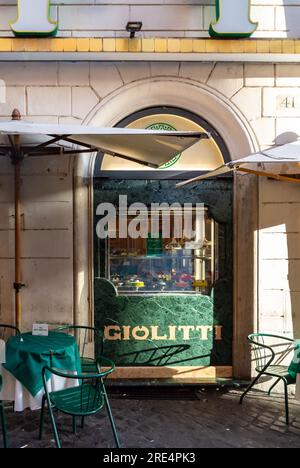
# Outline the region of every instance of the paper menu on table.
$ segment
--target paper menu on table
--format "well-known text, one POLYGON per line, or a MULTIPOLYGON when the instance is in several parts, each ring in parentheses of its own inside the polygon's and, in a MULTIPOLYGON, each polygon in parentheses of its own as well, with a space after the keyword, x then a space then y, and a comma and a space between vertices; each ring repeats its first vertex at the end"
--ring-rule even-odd
POLYGON ((32 335, 41 336, 48 336, 49 330, 48 324, 46 324, 34 323, 32 326, 32 335))
POLYGON ((6 362, 6 345, 4 340, 0 340, 0 364, 2 364, 6 362))

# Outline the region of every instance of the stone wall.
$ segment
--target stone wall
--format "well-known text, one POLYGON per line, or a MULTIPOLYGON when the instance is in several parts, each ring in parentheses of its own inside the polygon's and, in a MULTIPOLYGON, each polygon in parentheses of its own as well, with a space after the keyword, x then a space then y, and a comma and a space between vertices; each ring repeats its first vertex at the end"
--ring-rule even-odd
MULTIPOLYGON (((37 321, 49 323, 67 323, 73 318, 73 220, 72 161, 67 157, 56 158, 34 159, 24 161, 22 168, 21 197, 22 229, 21 237, 22 241, 22 281, 26 286, 22 291, 23 329, 31 328, 32 322, 37 321)), ((14 323, 14 238, 13 167, 7 158, 1 158, 0 165, 0 294, 0 323, 14 323)))
MULTIPOLYGON (((209 25, 215 18, 215 0, 209 0, 154 0, 113 0, 106 3, 101 0, 71 0, 67 2, 58 0, 52 0, 52 19, 59 18, 59 36, 101 37, 128 36, 125 28, 128 21, 143 21, 142 37, 207 37, 209 25)), ((254 37, 287 37, 298 38, 300 33, 300 5, 298 0, 252 0, 251 19, 260 23, 254 37)), ((16 0, 0 0, 0 34, 4 36, 12 36, 8 21, 13 21, 16 17, 16 0)))
POLYGON ((289 336, 298 338, 300 334, 300 319, 299 315, 300 293, 300 250, 300 215, 299 211, 300 201, 299 185, 262 179, 260 180, 259 201, 259 321, 260 329, 278 334, 285 333, 289 336))
POLYGON ((0 78, 6 85, 6 102, 0 104, 0 118, 6 118, 10 116, 12 108, 18 107, 23 115, 30 121, 61 123, 76 123, 87 122, 95 107, 112 93, 129 84, 159 77, 170 77, 174 79, 194 81, 204 85, 213 92, 219 93, 242 113, 249 122, 260 146, 265 147, 275 143, 275 138, 287 132, 299 132, 298 118, 300 114, 300 96, 299 92, 300 74, 298 65, 278 64, 185 63, 148 63, 23 63, 19 63, 0 63, 0 78))

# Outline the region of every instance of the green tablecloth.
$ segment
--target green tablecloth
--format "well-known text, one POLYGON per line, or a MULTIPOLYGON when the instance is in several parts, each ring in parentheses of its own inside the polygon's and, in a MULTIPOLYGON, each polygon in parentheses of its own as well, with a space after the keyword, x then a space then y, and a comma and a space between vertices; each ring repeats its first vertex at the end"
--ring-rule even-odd
POLYGON ((295 347, 293 359, 288 369, 288 372, 290 376, 294 379, 296 379, 298 373, 300 373, 300 340, 295 340, 295 347))
POLYGON ((42 370, 45 365, 50 366, 50 350, 57 354, 52 356, 52 363, 53 367, 63 370, 81 372, 79 351, 74 337, 65 333, 55 332, 49 332, 49 336, 33 336, 32 333, 25 333, 21 335, 21 339, 17 336, 11 337, 6 344, 6 362, 4 366, 16 379, 20 381, 25 388, 34 396, 43 388, 42 374, 42 370))

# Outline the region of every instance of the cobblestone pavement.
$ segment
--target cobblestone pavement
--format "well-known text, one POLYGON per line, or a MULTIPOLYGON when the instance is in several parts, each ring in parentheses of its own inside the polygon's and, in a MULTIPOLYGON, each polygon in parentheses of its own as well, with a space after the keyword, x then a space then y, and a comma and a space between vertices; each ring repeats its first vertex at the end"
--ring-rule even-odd
MULTIPOLYGON (((240 390, 208 388, 156 388, 143 389, 109 389, 110 401, 123 448, 200 448, 204 447, 215 448, 263 447, 268 448, 293 448, 300 447, 300 404, 290 397, 291 424, 288 428, 285 424, 283 395, 279 394, 269 397, 261 392, 251 392, 245 399, 243 405, 239 405, 240 390)), ((79 429, 74 436, 71 426, 71 417, 59 414, 55 415, 63 447, 71 448, 75 447, 108 448, 115 447, 105 409, 96 416, 86 418, 85 429, 79 429)), ((9 446, 16 448, 46 448, 55 447, 49 421, 47 416, 43 441, 37 441, 40 411, 32 412, 28 410, 22 413, 13 413, 12 407, 7 407, 6 413, 9 432, 9 446)))

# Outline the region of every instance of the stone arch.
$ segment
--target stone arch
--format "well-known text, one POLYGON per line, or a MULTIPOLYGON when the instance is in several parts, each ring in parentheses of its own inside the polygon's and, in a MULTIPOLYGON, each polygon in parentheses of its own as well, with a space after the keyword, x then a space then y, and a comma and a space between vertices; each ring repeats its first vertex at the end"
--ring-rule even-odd
POLYGON ((242 114, 235 105, 218 92, 207 86, 195 81, 174 77, 158 77, 137 81, 120 88, 103 99, 91 112, 85 119, 84 124, 95 126, 113 126, 129 115, 144 108, 166 105, 181 108, 199 115, 216 128, 227 145, 232 159, 248 154, 258 149, 258 143, 254 133, 246 118, 242 114))

